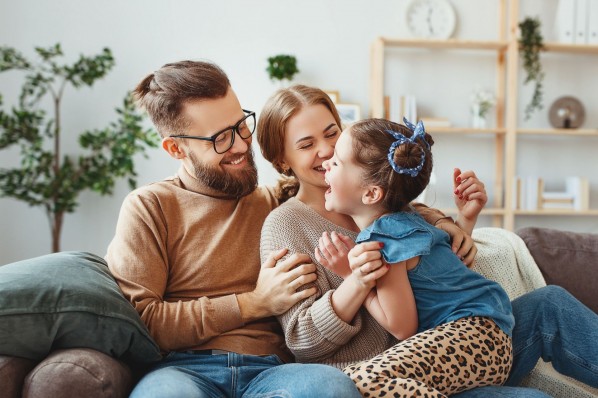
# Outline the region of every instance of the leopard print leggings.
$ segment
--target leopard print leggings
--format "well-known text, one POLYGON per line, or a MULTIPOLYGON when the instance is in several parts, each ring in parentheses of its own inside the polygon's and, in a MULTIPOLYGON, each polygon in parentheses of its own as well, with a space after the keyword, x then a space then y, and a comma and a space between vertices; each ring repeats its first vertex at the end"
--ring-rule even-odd
POLYGON ((512 363, 512 349, 511 338, 498 327, 491 318, 477 317, 469 317, 457 320, 420 333, 400 342, 372 359, 348 366, 343 371, 351 377, 364 397, 443 397, 476 387, 490 385, 502 385, 507 379, 512 363))

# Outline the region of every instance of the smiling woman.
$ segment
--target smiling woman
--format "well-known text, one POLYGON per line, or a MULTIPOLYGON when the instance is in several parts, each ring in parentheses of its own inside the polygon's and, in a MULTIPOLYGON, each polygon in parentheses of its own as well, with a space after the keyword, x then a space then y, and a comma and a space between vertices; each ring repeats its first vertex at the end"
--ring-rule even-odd
POLYGON ((277 190, 280 201, 283 202, 295 195, 303 196, 307 189, 321 191, 322 199, 325 186, 322 162, 332 155, 333 147, 341 131, 341 121, 333 102, 327 93, 319 89, 302 85, 296 85, 287 89, 279 90, 268 100, 261 113, 257 130, 257 138, 262 154, 274 167, 278 172, 289 178, 280 181, 277 190), (300 186, 297 179, 305 179, 305 183, 300 186))

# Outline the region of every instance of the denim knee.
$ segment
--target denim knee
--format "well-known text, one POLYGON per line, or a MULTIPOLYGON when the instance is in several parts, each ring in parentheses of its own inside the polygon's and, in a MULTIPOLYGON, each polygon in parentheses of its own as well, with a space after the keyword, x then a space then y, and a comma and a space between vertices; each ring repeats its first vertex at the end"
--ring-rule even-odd
POLYGON ((540 288, 528 293, 535 303, 538 310, 543 309, 550 309, 551 312, 555 308, 566 308, 568 302, 577 300, 565 289, 556 285, 547 285, 547 286, 540 288))
POLYGON ((362 397, 354 383, 350 378, 339 369, 326 365, 319 365, 315 364, 310 366, 310 382, 314 391, 319 398, 335 398, 337 397, 358 398, 362 397))

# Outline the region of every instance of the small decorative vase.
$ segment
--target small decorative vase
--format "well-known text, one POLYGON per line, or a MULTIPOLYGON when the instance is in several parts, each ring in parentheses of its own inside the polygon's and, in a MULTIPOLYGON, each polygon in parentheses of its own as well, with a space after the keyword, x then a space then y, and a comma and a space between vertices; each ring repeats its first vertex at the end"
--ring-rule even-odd
POLYGON ((291 86, 291 80, 286 78, 282 78, 284 79, 278 79, 276 80, 278 89, 283 89, 287 88, 291 86))
POLYGON ((481 129, 486 128, 487 124, 487 121, 486 117, 481 115, 480 112, 480 105, 478 104, 473 104, 471 109, 472 115, 472 127, 481 129))

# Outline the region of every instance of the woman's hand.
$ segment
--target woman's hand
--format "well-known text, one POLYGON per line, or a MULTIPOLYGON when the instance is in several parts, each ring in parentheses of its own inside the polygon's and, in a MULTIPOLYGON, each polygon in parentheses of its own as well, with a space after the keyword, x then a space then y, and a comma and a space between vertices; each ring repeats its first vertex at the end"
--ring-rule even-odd
POLYGON ((348 256, 347 258, 349 252, 355 245, 354 241, 347 236, 334 231, 329 234, 325 231, 318 241, 318 246, 315 248, 314 253, 316 260, 323 266, 334 273, 345 279, 350 275, 352 271, 349 265, 348 256))
POLYGON ((455 168, 453 173, 454 191, 454 200, 459 212, 456 222, 467 234, 471 235, 479 214, 486 204, 488 199, 484 185, 471 170, 463 172, 458 168, 455 168))
POLYGON ((380 249, 383 245, 381 242, 371 241, 370 242, 360 243, 350 250, 348 256, 349 264, 352 272, 351 276, 358 285, 370 289, 376 286, 376 280, 386 274, 390 267, 383 261, 380 249))
POLYGON ((436 227, 446 232, 450 236, 452 250, 461 260, 466 266, 471 267, 476 254, 477 254, 477 249, 471 236, 469 235, 450 219, 441 219, 436 225, 436 227))

